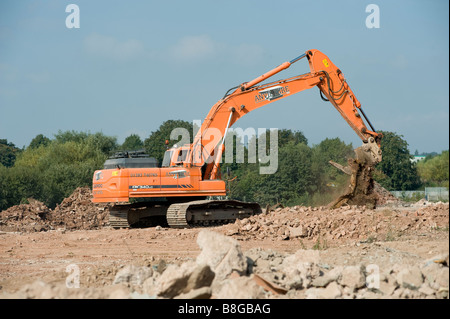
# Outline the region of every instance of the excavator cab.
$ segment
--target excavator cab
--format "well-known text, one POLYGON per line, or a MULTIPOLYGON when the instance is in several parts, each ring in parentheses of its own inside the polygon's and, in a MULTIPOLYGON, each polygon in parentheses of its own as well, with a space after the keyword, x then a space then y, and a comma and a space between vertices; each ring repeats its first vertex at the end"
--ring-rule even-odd
POLYGON ((190 151, 190 149, 189 145, 180 147, 177 147, 177 145, 174 145, 174 146, 166 151, 163 159, 161 167, 173 167, 184 166, 188 158, 188 155, 190 151))

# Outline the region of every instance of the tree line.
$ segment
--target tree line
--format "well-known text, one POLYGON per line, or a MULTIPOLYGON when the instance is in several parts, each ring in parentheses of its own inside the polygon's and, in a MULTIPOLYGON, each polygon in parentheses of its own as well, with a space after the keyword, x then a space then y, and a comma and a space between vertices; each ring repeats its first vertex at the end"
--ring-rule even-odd
MULTIPOLYGON (((165 122, 144 140, 135 134, 128 136, 123 143, 119 144, 116 137, 107 136, 102 133, 94 133, 70 131, 60 131, 51 139, 39 133, 26 148, 20 149, 5 139, 0 139, 0 211, 21 203, 26 203, 28 198, 34 198, 53 208, 74 191, 77 187, 92 186, 92 177, 95 170, 102 168, 105 160, 116 151, 125 150, 143 150, 161 163, 166 148, 166 139, 171 146, 178 141, 170 139, 170 134, 174 128, 184 128, 193 133, 193 124, 180 120, 170 120, 165 122)), ((328 163, 330 159, 345 166, 349 157, 353 157, 353 146, 344 142, 338 138, 326 139, 316 145, 309 146, 308 141, 302 132, 284 129, 278 131, 278 167, 275 174, 260 174, 260 163, 256 161, 249 161, 249 145, 259 145, 259 139, 266 138, 268 151, 270 151, 268 131, 265 136, 255 136, 249 141, 242 141, 239 136, 231 136, 234 147, 244 150, 245 160, 241 163, 236 161, 236 151, 232 163, 223 163, 221 167, 222 177, 226 182, 228 197, 235 199, 270 204, 280 203, 286 206, 293 205, 322 205, 330 202, 344 188, 348 185, 348 177, 328 163)), ((449 179, 449 151, 430 155, 418 163, 413 162, 406 142, 402 136, 392 132, 383 132, 382 146, 383 160, 376 167, 373 175, 375 180, 388 190, 417 190, 427 186, 439 186, 448 187, 449 179)))

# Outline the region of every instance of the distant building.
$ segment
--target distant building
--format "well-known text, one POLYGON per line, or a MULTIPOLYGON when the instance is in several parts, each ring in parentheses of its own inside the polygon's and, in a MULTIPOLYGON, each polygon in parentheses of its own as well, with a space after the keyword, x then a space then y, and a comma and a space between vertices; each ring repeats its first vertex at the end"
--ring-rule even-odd
POLYGON ((414 155, 413 158, 412 160, 411 158, 411 162, 416 163, 419 161, 423 160, 427 157, 424 155, 414 155))

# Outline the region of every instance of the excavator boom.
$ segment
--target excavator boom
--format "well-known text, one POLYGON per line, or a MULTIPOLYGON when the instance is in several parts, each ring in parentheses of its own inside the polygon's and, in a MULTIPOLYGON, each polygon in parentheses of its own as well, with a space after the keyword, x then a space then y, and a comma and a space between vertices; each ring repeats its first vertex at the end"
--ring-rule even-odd
POLYGON ((381 135, 375 131, 362 109, 360 103, 349 86, 341 70, 324 54, 317 50, 309 50, 293 60, 284 63, 249 82, 244 83, 235 88, 233 92, 226 95, 211 108, 193 142, 193 150, 190 159, 194 165, 199 166, 207 165, 205 179, 217 179, 219 164, 223 150, 222 145, 228 129, 239 119, 253 110, 308 89, 318 87, 323 100, 330 102, 360 138, 363 142, 363 146, 355 150, 358 160, 372 165, 381 161, 381 154, 380 145, 381 135), (308 59, 311 72, 290 78, 259 85, 262 82, 284 70, 305 57, 308 59), (363 119, 367 121, 371 129, 369 130, 363 119))

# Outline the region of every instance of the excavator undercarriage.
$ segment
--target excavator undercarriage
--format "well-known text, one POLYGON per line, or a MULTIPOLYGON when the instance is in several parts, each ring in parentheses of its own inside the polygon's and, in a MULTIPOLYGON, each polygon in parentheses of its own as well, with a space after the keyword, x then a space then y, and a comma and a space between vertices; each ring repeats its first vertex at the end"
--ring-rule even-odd
POLYGON ((180 203, 170 203, 146 202, 130 204, 115 205, 110 209, 109 222, 110 226, 114 228, 126 228, 140 226, 154 226, 158 225, 167 226, 173 228, 188 228, 194 226, 215 226, 228 223, 233 222, 237 219, 241 219, 262 213, 260 205, 256 203, 244 202, 233 200, 194 200, 180 203))

